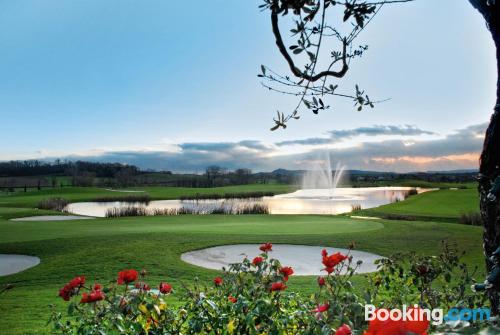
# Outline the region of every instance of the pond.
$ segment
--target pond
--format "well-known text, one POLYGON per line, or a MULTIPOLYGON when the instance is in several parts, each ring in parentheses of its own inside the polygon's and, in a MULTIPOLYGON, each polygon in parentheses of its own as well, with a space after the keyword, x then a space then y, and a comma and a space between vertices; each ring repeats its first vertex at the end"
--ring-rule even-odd
POLYGON ((422 193, 430 190, 426 189, 404 187, 372 187, 368 188, 305 189, 291 193, 255 199, 228 199, 206 200, 164 200, 152 201, 146 204, 125 202, 85 202, 69 204, 65 210, 70 213, 78 215, 97 217, 103 217, 110 216, 110 212, 131 209, 138 209, 143 210, 145 215, 152 215, 180 213, 207 214, 215 213, 226 214, 234 214, 249 213, 262 214, 266 213, 273 214, 309 214, 332 215, 350 212, 353 207, 364 209, 371 208, 403 200, 412 192, 422 193))

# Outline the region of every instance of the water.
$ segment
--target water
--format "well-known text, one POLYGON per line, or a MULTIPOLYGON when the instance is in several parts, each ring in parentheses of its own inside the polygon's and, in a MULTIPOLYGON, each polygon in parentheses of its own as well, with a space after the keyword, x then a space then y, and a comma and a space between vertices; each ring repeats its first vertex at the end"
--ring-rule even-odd
MULTIPOLYGON (((185 201, 177 200, 166 200, 152 201, 147 205, 137 203, 117 202, 86 202, 69 204, 66 209, 71 214, 99 217, 105 217, 108 209, 117 208, 126 208, 131 206, 144 207, 150 210, 157 209, 161 210, 187 208, 196 209, 203 213, 208 213, 211 209, 223 207, 228 208, 238 208, 238 206, 246 206, 254 204, 267 205, 270 214, 315 214, 328 215, 346 213, 350 212, 353 205, 359 205, 363 209, 376 207, 398 201, 403 201, 413 188, 407 187, 382 187, 360 188, 341 188, 337 187, 333 189, 326 188, 312 189, 302 189, 292 193, 257 199, 206 200, 189 200, 185 201)), ((418 194, 429 190, 426 189, 417 189, 418 194)))

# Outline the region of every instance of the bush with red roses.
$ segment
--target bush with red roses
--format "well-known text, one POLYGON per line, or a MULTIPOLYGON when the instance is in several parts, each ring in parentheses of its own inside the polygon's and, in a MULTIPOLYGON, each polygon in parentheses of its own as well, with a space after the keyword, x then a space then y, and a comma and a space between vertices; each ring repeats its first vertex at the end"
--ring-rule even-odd
MULTIPOLYGON (((179 308, 166 305, 165 296, 174 293, 173 287, 165 281, 153 286, 146 282, 146 272, 127 269, 119 272, 115 283, 105 287, 98 283, 88 284, 84 276, 75 277, 60 289, 59 296, 69 303, 67 316, 54 310, 51 320, 55 334, 142 334, 146 335, 187 334, 231 334, 383 335, 427 335, 434 329, 429 320, 411 321, 365 321, 364 304, 374 304, 382 309, 417 304, 423 308, 466 306, 470 308, 481 306, 485 299, 464 289, 472 282, 472 275, 453 250, 445 246, 441 256, 432 257, 409 254, 381 260, 378 273, 368 276, 371 284, 362 292, 353 288, 352 278, 361 262, 354 263, 350 254, 335 253, 330 254, 325 250, 317 257, 323 264, 325 274, 317 278, 317 292, 308 298, 293 292, 288 281, 294 274, 294 269, 270 257, 273 244, 267 243, 260 247, 261 254, 251 260, 245 257, 241 263, 233 264, 207 286, 196 279, 191 287, 183 289, 178 299, 182 302, 179 308)), ((453 331, 473 331, 484 324, 468 324, 468 328, 458 329, 453 331)), ((445 331, 449 324, 439 328, 445 331)))

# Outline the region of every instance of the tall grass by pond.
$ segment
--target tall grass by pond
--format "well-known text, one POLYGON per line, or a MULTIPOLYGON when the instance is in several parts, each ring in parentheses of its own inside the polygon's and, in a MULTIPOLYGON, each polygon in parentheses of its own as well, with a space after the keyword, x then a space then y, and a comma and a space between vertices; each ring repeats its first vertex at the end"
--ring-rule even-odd
POLYGON ((69 201, 63 198, 57 197, 53 198, 42 199, 39 203, 38 202, 37 208, 45 210, 47 210, 64 211, 65 207, 69 204, 69 201))
POLYGON ((254 198, 255 199, 274 196, 276 194, 273 192, 241 192, 239 193, 235 193, 213 194, 203 194, 197 193, 193 195, 184 195, 179 197, 180 200, 209 200, 232 199, 250 199, 254 198))
POLYGON ((138 195, 116 196, 105 196, 94 198, 89 201, 93 202, 121 202, 140 203, 149 204, 152 200, 150 195, 148 194, 140 194, 142 195, 138 195))
POLYGON ((481 214, 478 212, 469 212, 471 213, 466 213, 461 215, 459 218, 459 223, 461 224, 475 226, 482 226, 482 221, 481 214))
POLYGON ((128 217, 135 216, 170 216, 191 214, 192 215, 206 215, 211 214, 234 215, 263 214, 270 214, 269 209, 267 205, 258 203, 252 204, 240 204, 236 205, 232 204, 221 203, 214 207, 185 207, 175 208, 159 209, 157 208, 149 209, 145 207, 138 207, 132 206, 121 208, 116 208, 108 209, 105 216, 108 218, 128 217))

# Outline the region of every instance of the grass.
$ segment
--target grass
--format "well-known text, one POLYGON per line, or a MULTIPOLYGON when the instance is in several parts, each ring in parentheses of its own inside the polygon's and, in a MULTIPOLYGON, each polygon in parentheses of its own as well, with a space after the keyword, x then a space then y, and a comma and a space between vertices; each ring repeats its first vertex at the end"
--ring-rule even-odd
POLYGON ((452 222, 458 222, 458 219, 461 215, 472 212, 477 212, 479 207, 479 198, 477 189, 469 188, 471 189, 445 190, 434 191, 412 196, 403 202, 399 202, 382 206, 372 209, 363 210, 360 215, 384 217, 391 215, 404 217, 407 216, 422 220, 434 220, 452 222))
MULTIPOLYGON (((217 215, 197 215, 115 218, 75 221, 31 222, 11 222, 8 218, 23 216, 48 214, 53 212, 33 209, 29 206, 44 197, 61 196, 77 202, 103 194, 103 189, 71 189, 64 195, 47 191, 28 193, 24 196, 0 197, 0 238, 0 253, 14 253, 39 256, 42 261, 40 265, 20 273, 0 278, 0 286, 13 282, 15 288, 0 296, 0 334, 42 334, 48 331, 45 325, 49 312, 47 305, 55 303, 58 309, 63 310, 67 305, 57 298, 57 290, 75 275, 85 274, 90 283, 113 279, 118 271, 124 268, 147 269, 150 275, 149 281, 155 284, 162 280, 170 282, 178 289, 182 283, 190 284, 195 276, 209 283, 218 272, 187 264, 180 260, 180 255, 186 251, 224 244, 268 242, 346 247, 354 240, 358 249, 368 251, 387 256, 399 251, 415 251, 421 254, 438 254, 442 241, 446 240, 467 252, 466 261, 471 265, 484 266, 481 244, 482 228, 478 227, 439 222, 443 218, 458 218, 462 211, 466 213, 476 209, 474 189, 452 191, 444 190, 410 197, 405 201, 371 210, 371 212, 408 214, 430 217, 433 221, 362 220, 341 216, 287 215, 251 215, 239 216, 217 215)), ((317 285, 314 277, 291 277, 290 288, 308 295, 317 285)), ((145 188, 154 199, 186 195, 186 189, 158 188, 145 188)), ((272 190, 261 188, 261 191, 284 192, 288 189, 280 185, 271 185, 272 190)), ((214 192, 241 192, 242 186, 240 190, 216 189, 203 189, 203 193, 214 192)), ((355 280, 362 288, 366 282, 363 276, 358 276, 355 280)), ((256 191, 256 185, 251 185, 244 190, 256 191)), ((195 194, 200 189, 192 189, 195 194)))

